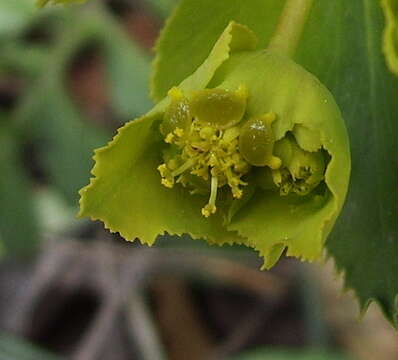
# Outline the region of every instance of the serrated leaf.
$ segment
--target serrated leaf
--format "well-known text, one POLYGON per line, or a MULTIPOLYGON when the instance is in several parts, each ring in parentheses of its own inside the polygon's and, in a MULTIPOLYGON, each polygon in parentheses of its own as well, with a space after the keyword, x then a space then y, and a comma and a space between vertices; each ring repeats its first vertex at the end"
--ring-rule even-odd
POLYGON ((101 219, 105 224, 106 228, 119 233, 127 240, 133 240, 139 238, 142 243, 153 244, 157 236, 167 231, 172 234, 190 233, 196 238, 203 237, 214 242, 228 242, 235 240, 233 235, 224 230, 220 224, 220 219, 216 217, 209 221, 202 217, 197 215, 202 201, 201 197, 193 197, 183 189, 177 188, 172 192, 160 185, 159 175, 156 169, 159 163, 160 157, 159 144, 161 140, 156 134, 156 128, 159 118, 156 112, 152 115, 140 118, 125 125, 109 145, 96 151, 95 159, 96 165, 92 172, 95 177, 89 186, 81 190, 81 209, 80 216, 89 216, 94 220, 101 219))
POLYGON ((396 324, 398 284, 398 166, 397 158, 398 144, 395 137, 398 132, 398 100, 398 80, 387 69, 382 52, 382 36, 384 21, 379 1, 369 0, 358 0, 347 2, 343 0, 330 2, 320 2, 316 4, 303 39, 297 60, 317 75, 331 90, 340 106, 347 124, 351 140, 353 167, 349 196, 345 208, 335 230, 327 244, 329 254, 333 256, 338 267, 344 274, 347 287, 354 289, 363 310, 372 299, 378 302, 389 319, 396 324))

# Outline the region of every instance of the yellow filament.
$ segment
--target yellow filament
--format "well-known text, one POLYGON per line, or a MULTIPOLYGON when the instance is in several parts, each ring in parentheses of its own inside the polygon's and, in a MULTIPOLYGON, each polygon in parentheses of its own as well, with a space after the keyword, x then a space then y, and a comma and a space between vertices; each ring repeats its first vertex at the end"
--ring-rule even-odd
POLYGON ((193 159, 189 159, 189 160, 184 163, 184 164, 174 171, 172 172, 172 176, 175 177, 181 174, 192 167, 195 163, 195 160, 193 159))
POLYGON ((215 206, 217 196, 218 186, 218 179, 216 176, 212 176, 211 183, 211 192, 208 204, 202 209, 202 215, 206 217, 208 217, 216 212, 216 204, 215 206))

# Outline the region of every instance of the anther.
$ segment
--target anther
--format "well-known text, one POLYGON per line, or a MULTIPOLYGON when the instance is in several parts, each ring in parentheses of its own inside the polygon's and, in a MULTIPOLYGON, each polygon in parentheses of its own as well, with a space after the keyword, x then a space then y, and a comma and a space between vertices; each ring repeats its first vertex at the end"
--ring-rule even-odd
POLYGON ((206 217, 209 217, 210 215, 215 213, 217 208, 215 204, 217 195, 218 185, 218 178, 214 175, 211 180, 211 192, 208 204, 202 209, 202 215, 206 217))

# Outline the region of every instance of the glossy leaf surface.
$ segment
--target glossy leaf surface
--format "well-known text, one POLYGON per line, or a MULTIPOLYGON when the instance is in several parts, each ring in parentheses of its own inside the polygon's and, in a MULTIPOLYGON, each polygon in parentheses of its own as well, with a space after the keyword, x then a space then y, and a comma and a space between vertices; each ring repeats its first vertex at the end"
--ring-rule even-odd
POLYGON ((313 72, 327 85, 334 95, 343 113, 349 132, 351 144, 353 166, 349 196, 343 213, 332 236, 327 244, 329 254, 333 256, 339 269, 344 272, 347 287, 354 289, 363 309, 372 298, 378 302, 389 319, 396 322, 396 296, 398 292, 398 192, 398 163, 397 159, 398 143, 396 139, 398 132, 398 80, 387 68, 382 51, 382 36, 384 25, 382 10, 378 1, 368 0, 346 2, 341 0, 332 2, 321 2, 315 7, 297 57, 298 61, 313 72), (324 54, 325 60, 321 61, 320 54, 324 54), (320 41, 319 34, 327 40, 320 41))
MULTIPOLYGON (((0 131, 0 171, 2 175, 0 178, 0 197, 1 201, 0 214, 0 255, 11 253, 19 255, 27 255, 38 247, 39 233, 32 195, 29 190, 30 184, 23 167, 22 158, 22 153, 19 148, 17 142, 13 139, 11 131, 1 128, 0 131)), ((5 120, 4 116, 1 120, 5 120)))

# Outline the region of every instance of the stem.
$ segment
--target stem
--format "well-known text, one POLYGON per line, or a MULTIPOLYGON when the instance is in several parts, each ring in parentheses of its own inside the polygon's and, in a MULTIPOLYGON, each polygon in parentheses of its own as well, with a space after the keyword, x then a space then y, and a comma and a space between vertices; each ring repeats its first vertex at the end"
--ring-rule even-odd
POLYGON ((279 20, 279 22, 273 35, 272 36, 267 49, 278 52, 289 57, 293 57, 300 39, 314 0, 286 0, 286 2, 279 20))

